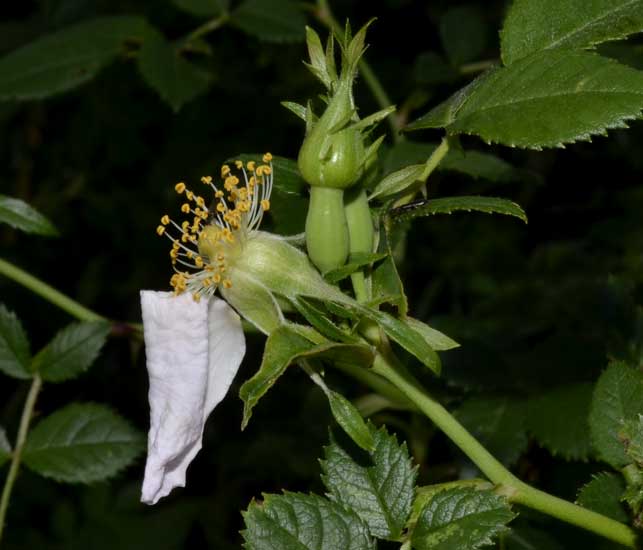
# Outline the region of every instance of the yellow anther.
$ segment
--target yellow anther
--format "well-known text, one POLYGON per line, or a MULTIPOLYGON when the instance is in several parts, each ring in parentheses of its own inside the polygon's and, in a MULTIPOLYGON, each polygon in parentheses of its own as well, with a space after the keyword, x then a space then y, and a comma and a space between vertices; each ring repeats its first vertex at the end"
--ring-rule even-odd
POLYGON ((170 252, 170 256, 172 259, 176 259, 178 256, 178 251, 176 249, 172 249, 170 252))
POLYGON ((249 161, 246 166, 249 171, 254 171, 255 169, 255 161, 249 161))
POLYGON ((229 279, 225 279, 224 278, 223 283, 224 288, 228 289, 232 287, 232 283, 229 279))
POLYGON ((181 227, 183 232, 187 232, 189 228, 189 221, 185 220, 184 222, 183 220, 181 227))
POLYGON ((262 210, 267 211, 270 209, 270 201, 267 199, 262 199, 260 205, 261 203, 261 206, 262 210))
MULTIPOLYGON (((263 176, 263 172, 265 165, 260 165, 260 166, 256 168, 255 174, 260 177, 263 176)), ((259 181, 261 181, 260 179, 259 181)))
POLYGON ((272 171, 271 167, 267 165, 263 165, 263 174, 268 175, 272 173, 272 171))
POLYGON ((208 217, 208 213, 206 211, 202 211, 200 215, 200 218, 205 221, 208 217))
POLYGON ((194 260, 195 266, 199 268, 202 268, 204 264, 203 258, 199 256, 197 256, 194 260))
POLYGON ((240 160, 236 160, 235 163, 236 168, 240 170, 243 168, 243 162, 240 160))
POLYGON ((167 225, 170 223, 170 219, 168 215, 166 214, 161 218, 161 222, 163 225, 167 225))
POLYGON ((205 201, 202 196, 197 196, 196 199, 196 203, 199 207, 204 208, 205 206, 205 201))
POLYGON ((186 188, 186 186, 184 182, 180 182, 175 185, 175 191, 180 194, 184 192, 186 188))
POLYGON ((159 225, 156 229, 156 233, 160 236, 164 234, 165 230, 165 226, 161 225, 159 225))
POLYGON ((188 190, 186 193, 186 196, 189 201, 192 201, 194 197, 194 193, 193 192, 188 190))
POLYGON ((215 198, 219 199, 220 198, 224 196, 224 192, 219 190, 218 189, 215 193, 215 198))
POLYGON ((272 161, 273 157, 271 153, 268 152, 264 154, 262 159, 264 163, 268 163, 272 161))
POLYGON ((235 187, 239 182, 239 179, 235 176, 231 175, 226 178, 224 182, 224 188, 229 191, 235 187))
POLYGON ((198 293, 194 293, 192 294, 193 300, 197 303, 199 303, 201 298, 199 294, 198 293))
POLYGON ((212 277, 211 279, 214 284, 219 284, 221 281, 221 276, 219 273, 215 273, 212 277))
POLYGON ((187 203, 183 203, 181 207, 181 212, 185 213, 189 213, 190 211, 190 205, 187 203))
POLYGON ((221 213, 225 212, 226 210, 224 203, 220 202, 217 205, 216 210, 221 213))
POLYGON ((230 172, 231 170, 229 166, 224 164, 221 168, 221 177, 223 178, 227 176, 230 172))
POLYGON ((212 177, 210 176, 205 176, 201 177, 201 182, 205 184, 211 184, 212 182, 212 177))

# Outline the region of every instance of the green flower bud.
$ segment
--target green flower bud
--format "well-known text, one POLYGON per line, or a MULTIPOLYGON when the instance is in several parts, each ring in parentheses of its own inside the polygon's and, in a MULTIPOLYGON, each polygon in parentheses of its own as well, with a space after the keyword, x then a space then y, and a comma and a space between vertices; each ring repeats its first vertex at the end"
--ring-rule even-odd
POLYGON ((311 186, 344 189, 356 183, 363 174, 365 159, 365 150, 361 131, 349 127, 345 128, 355 113, 355 109, 352 94, 352 78, 344 78, 340 82, 324 113, 306 135, 298 156, 298 166, 304 178, 311 186))

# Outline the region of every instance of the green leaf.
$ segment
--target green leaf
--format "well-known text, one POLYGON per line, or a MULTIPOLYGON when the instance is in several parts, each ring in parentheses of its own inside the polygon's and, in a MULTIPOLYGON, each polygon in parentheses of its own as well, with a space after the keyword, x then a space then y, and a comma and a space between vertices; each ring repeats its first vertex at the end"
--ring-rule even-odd
POLYGON ((372 452, 375 447, 375 442, 372 434, 362 416, 355 406, 347 399, 342 395, 329 389, 326 393, 333 416, 339 425, 350 438, 360 447, 368 452, 372 452))
POLYGON ((51 382, 59 382, 76 377, 88 369, 97 357, 111 330, 111 325, 106 322, 82 322, 70 324, 56 335, 33 359, 32 369, 40 374, 43 380, 51 382))
POLYGON ((423 336, 428 345, 436 351, 444 351, 460 347, 460 344, 459 344, 446 335, 422 322, 416 319, 407 316, 404 321, 414 330, 423 336))
POLYGON ((0 427, 0 467, 8 461, 11 457, 12 449, 7 437, 6 433, 4 428, 0 427))
POLYGON ((484 51, 486 45, 487 29, 479 9, 471 5, 464 5, 451 8, 441 17, 439 29, 443 47, 452 65, 457 66, 477 59, 484 51))
POLYGON ((172 0, 172 3, 178 8, 197 17, 213 17, 224 13, 227 9, 228 0, 172 0))
POLYGON ((331 340, 342 342, 356 342, 360 340, 348 332, 344 331, 329 319, 320 308, 316 307, 311 301, 301 297, 292 300, 293 304, 299 313, 316 329, 324 336, 331 340))
POLYGON ((405 443, 398 445, 395 437, 387 433, 384 427, 378 430, 369 424, 375 443, 374 452, 365 455, 363 451, 340 444, 334 440, 325 449, 325 457, 321 464, 324 472, 323 480, 333 499, 346 508, 354 510, 368 525, 371 533, 378 538, 398 540, 409 516, 414 494, 414 486, 417 473, 409 456, 405 443))
POLYGON ((525 426, 525 408, 522 403, 509 397, 475 396, 466 400, 455 413, 459 421, 499 460, 508 466, 514 464, 527 447, 528 441, 525 426))
POLYGON ((439 375, 441 370, 441 363, 438 355, 430 346, 422 335, 404 322, 382 311, 371 310, 366 312, 366 316, 377 322, 387 336, 393 340, 411 354, 415 356, 423 364, 431 369, 434 373, 439 375))
POLYGON ((113 476, 132 462, 143 451, 144 443, 142 435, 125 420, 107 407, 93 403, 73 403, 47 417, 39 422, 29 435, 23 453, 23 461, 32 470, 44 476, 61 482, 80 483, 89 483, 106 479, 113 476))
POLYGON ((367 346, 359 344, 342 344, 328 341, 312 329, 308 330, 304 327, 288 324, 280 327, 271 333, 267 339, 261 364, 256 374, 242 385, 239 394, 244 404, 244 413, 242 423, 242 430, 246 427, 252 415, 252 409, 285 371, 290 364, 301 358, 318 357, 343 358, 345 353, 358 363, 365 362, 371 364, 373 357, 373 351, 367 346))
POLYGON ((0 223, 6 223, 15 228, 27 232, 47 236, 58 236, 58 231, 49 220, 22 200, 9 197, 4 195, 0 195, 0 223))
POLYGON ((376 550, 376 543, 371 537, 366 526, 355 513, 319 496, 287 492, 282 495, 263 494, 264 501, 260 503, 253 501, 243 515, 246 529, 242 531, 246 549, 252 550, 376 550))
POLYGON ((616 468, 620 468, 631 462, 625 452, 625 448, 618 435, 627 421, 636 419, 639 414, 643 413, 643 373, 620 362, 613 362, 601 375, 596 385, 591 405, 589 420, 591 442, 601 459, 616 468))
POLYGON ((430 128, 446 128, 449 135, 461 133, 478 135, 486 141, 527 148, 557 147, 567 143, 590 140, 593 135, 605 135, 607 129, 626 127, 626 121, 638 117, 643 106, 643 73, 619 64, 613 60, 583 51, 545 50, 523 59, 506 68, 492 69, 434 109, 408 126, 407 130, 430 128))
POLYGON ((29 342, 28 338, 19 320, 15 314, 7 309, 3 304, 0 304, 0 371, 6 375, 20 379, 29 379, 32 375, 29 368, 31 358, 29 342))
POLYGON ((306 20, 295 1, 291 0, 246 0, 232 15, 232 22, 245 32, 262 40, 270 42, 299 42, 305 39, 304 28, 306 24, 306 20))
POLYGON ((621 498, 625 490, 625 485, 621 476, 613 473, 604 472, 595 475, 591 481, 582 487, 578 495, 577 502, 580 505, 616 520, 624 523, 628 521, 628 516, 621 502, 621 498))
POLYGON ((331 283, 335 283, 346 278, 363 267, 368 266, 386 257, 387 253, 355 253, 350 256, 347 263, 341 267, 330 271, 324 274, 324 278, 331 283))
POLYGON ((284 107, 300 118, 304 121, 306 121, 307 108, 303 105, 288 101, 282 101, 281 104, 284 107))
POLYGON ((389 224, 382 224, 378 248, 380 253, 385 253, 386 257, 373 268, 371 280, 372 280, 372 291, 374 299, 379 301, 383 299, 391 303, 397 308, 399 316, 403 319, 406 317, 408 310, 408 303, 403 284, 400 277, 394 260, 393 251, 393 239, 397 236, 401 235, 400 240, 405 239, 405 232, 398 230, 404 226, 397 225, 397 233, 388 227, 389 224))
POLYGON ((624 445, 627 456, 635 463, 639 465, 639 467, 643 468, 643 415, 639 414, 637 418, 625 422, 623 428, 619 434, 619 436, 624 445))
POLYGON ((501 47, 503 62, 507 65, 540 50, 556 48, 574 49, 591 47, 602 42, 624 38, 631 34, 643 31, 643 0, 515 0, 507 15, 501 35, 501 47))
POLYGON ((415 164, 403 168, 388 175, 378 184, 370 195, 369 200, 379 197, 381 199, 392 197, 418 189, 426 180, 429 172, 425 164, 415 164))
POLYGON ((184 58, 178 48, 169 43, 161 33, 154 31, 145 41, 138 56, 138 67, 146 83, 156 91, 164 101, 170 105, 174 112, 178 112, 183 105, 205 91, 211 82, 211 76, 184 58))
POLYGON ((7 55, 0 59, 0 100, 20 100, 39 99, 71 89, 93 78, 100 70, 117 56, 126 51, 126 42, 132 40, 139 40, 146 35, 150 27, 144 18, 133 16, 112 16, 93 19, 74 25, 38 39, 7 55))
POLYGON ((527 428, 539 443, 555 455, 559 455, 568 460, 588 460, 591 450, 588 419, 593 388, 591 383, 580 383, 554 389, 529 400, 527 410, 527 428), (561 423, 561 417, 566 420, 561 423))
POLYGON ((420 550, 473 550, 492 543, 495 536, 507 530, 506 524, 515 517, 508 505, 506 500, 490 491, 478 490, 471 488, 454 488, 439 492, 424 506, 412 535, 413 548, 420 550))
POLYGON ((517 204, 512 201, 502 198, 478 196, 461 196, 457 197, 448 197, 414 202, 391 210, 390 215, 397 221, 404 221, 418 217, 439 214, 450 214, 456 211, 475 211, 493 214, 501 214, 516 217, 527 223, 527 217, 523 209, 517 204))

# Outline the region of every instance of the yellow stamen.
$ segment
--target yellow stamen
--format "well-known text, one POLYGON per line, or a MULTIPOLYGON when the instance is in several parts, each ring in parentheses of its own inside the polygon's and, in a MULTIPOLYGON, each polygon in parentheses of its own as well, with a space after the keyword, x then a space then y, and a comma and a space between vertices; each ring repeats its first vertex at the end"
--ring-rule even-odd
POLYGON ((165 226, 161 225, 159 225, 156 229, 157 234, 160 236, 164 234, 165 230, 165 226))
POLYGON ((262 199, 260 205, 261 203, 261 207, 264 211, 268 211, 270 208, 270 201, 267 199, 262 199))
POLYGON ((264 163, 268 163, 272 161, 273 157, 271 153, 268 152, 264 154, 262 159, 264 163))
POLYGON ((185 213, 189 213, 190 211, 190 205, 187 203, 183 203, 181 207, 181 212, 185 213))
POLYGON ((183 193, 185 191, 186 187, 186 186, 184 182, 180 182, 175 185, 175 191, 179 194, 183 193))

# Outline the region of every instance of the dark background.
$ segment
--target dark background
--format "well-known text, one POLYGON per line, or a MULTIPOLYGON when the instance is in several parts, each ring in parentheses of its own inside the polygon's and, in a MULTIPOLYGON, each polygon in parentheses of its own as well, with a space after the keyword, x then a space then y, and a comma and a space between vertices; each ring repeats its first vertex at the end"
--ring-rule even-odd
MULTIPOLYGON (((444 380, 437 388, 452 407, 472 393, 522 399, 564 382, 594 381, 611 356, 640 362, 642 324, 637 306, 643 297, 643 154, 643 125, 633 121, 631 128, 558 150, 519 151, 464 138, 463 147, 491 152, 519 168, 521 176, 493 182, 442 171, 430 178, 429 195, 487 194, 513 199, 525 208, 530 222, 472 213, 433 217, 413 222, 401 268, 413 314, 447 333, 462 344, 461 350, 443 353, 444 380)), ((173 183, 217 172, 220 164, 235 154, 267 151, 295 159, 303 136, 302 123, 278 104, 283 100, 304 101, 322 90, 300 61, 306 56, 304 43, 265 43, 232 27, 224 27, 206 38, 213 53, 199 62, 214 76, 210 90, 174 113, 140 78, 133 60, 117 60, 85 86, 44 101, 0 104, 0 193, 25 199, 51 219, 62 233, 60 239, 37 238, 0 226, 1 254, 96 311, 115 320, 140 321, 138 289, 167 289, 170 273, 166 242, 153 233, 161 215, 178 209, 173 183)), ((291 370, 260 404, 247 431, 240 433, 241 404, 236 395, 240 383, 257 370, 263 338, 250 335, 248 352, 233 389, 208 423, 203 449, 188 471, 188 485, 152 509, 138 503, 144 458, 111 481, 88 487, 58 485, 23 471, 14 490, 5 548, 177 548, 239 548, 240 511, 262 493, 284 489, 322 492, 318 464, 331 422, 324 397, 299 371, 291 370)), ((367 58, 395 104, 402 105, 412 95, 423 98, 423 105, 409 113, 412 121, 467 82, 474 74, 433 78, 426 54, 445 56, 439 30, 445 12, 461 2, 390 1, 332 2, 336 16, 359 26, 375 15, 379 20, 369 29, 367 58)), ((46 0, 4 3, 0 11, 0 54, 57 29, 101 14, 143 14, 172 40, 187 34, 201 22, 165 0, 133 1, 46 0)), ((112 338, 91 371, 72 383, 45 387, 37 411, 45 415, 71 400, 107 402, 142 430, 147 430, 147 382, 141 343, 134 338, 112 338)), ((423 420, 405 414, 376 416, 407 440, 421 464, 421 483, 452 480, 468 468, 461 455, 423 420)), ((523 478, 571 500, 599 465, 593 462, 564 462, 532 442, 526 443, 513 467, 523 478)), ((36 350, 72 319, 64 313, 7 279, 0 278, 0 300, 21 317, 36 350)), ((531 536, 536 548, 570 547, 608 548, 594 538, 526 511, 515 525, 531 536)), ((498 37, 506 2, 482 0, 468 3, 485 24, 479 61, 499 58, 498 37)), ((3 377, 0 383, 0 421, 13 439, 27 386, 3 377)), ((286 208, 266 225, 290 232, 301 230, 302 218, 286 208)), ((357 102, 365 115, 379 108, 363 81, 357 81, 357 102)), ((331 372, 332 384, 354 398, 367 390, 331 372)), ((436 142, 441 133, 428 131, 410 135, 411 140, 436 142)), ((324 28, 309 13, 307 21, 321 32, 324 28)), ((524 548, 509 540, 508 548, 524 548)))

